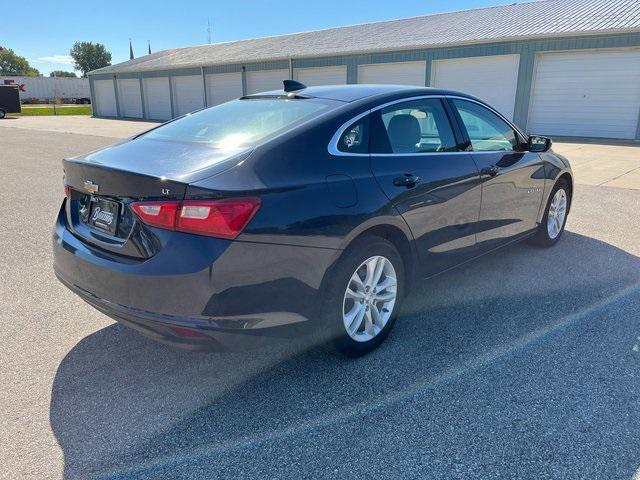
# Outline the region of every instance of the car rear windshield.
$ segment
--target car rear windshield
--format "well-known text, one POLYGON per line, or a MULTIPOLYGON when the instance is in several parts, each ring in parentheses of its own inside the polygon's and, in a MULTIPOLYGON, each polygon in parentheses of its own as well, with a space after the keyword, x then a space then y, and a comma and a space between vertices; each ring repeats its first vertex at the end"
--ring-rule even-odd
POLYGON ((154 139, 207 144, 217 148, 234 148, 253 145, 329 110, 338 102, 316 99, 293 99, 277 97, 245 99, 236 100, 190 114, 153 130, 142 136, 148 139, 154 139))

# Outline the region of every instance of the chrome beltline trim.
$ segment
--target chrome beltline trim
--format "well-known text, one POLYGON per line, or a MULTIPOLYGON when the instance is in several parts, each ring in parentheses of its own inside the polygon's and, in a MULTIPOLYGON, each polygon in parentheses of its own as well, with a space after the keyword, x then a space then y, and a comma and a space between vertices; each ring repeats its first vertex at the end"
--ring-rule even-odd
POLYGON ((458 99, 475 103, 486 108, 504 121, 522 137, 521 139, 525 139, 528 137, 521 130, 499 112, 490 106, 479 101, 471 98, 453 95, 426 95, 408 97, 384 103, 362 113, 352 118, 341 126, 332 137, 328 145, 327 149, 330 154, 336 156, 359 157, 373 156, 377 157, 398 156, 423 156, 444 155, 477 154, 494 154, 501 151, 467 151, 445 152, 398 153, 353 153, 343 152, 338 149, 338 141, 346 129, 354 123, 367 115, 392 105, 423 99, 446 98, 458 99))

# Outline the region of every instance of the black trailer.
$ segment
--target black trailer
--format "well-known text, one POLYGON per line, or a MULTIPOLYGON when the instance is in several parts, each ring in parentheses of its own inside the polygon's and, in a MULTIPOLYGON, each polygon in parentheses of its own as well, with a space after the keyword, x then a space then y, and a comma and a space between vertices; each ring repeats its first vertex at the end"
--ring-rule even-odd
POLYGON ((21 113, 21 108, 19 96, 19 90, 17 86, 9 85, 0 85, 0 119, 4 118, 7 113, 21 113))

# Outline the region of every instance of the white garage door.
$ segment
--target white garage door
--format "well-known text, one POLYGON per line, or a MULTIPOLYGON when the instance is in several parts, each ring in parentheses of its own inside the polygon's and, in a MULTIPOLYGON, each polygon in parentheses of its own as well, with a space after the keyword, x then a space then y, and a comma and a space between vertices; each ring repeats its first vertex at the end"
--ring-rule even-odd
POLYGON ((197 75, 185 76, 172 77, 173 89, 173 97, 176 116, 184 115, 204 107, 203 84, 202 76, 197 75))
POLYGON ((426 62, 404 62, 402 63, 392 63, 380 64, 360 65, 358 68, 358 83, 363 84, 395 84, 406 85, 425 86, 425 82, 426 62))
POLYGON ((240 97, 243 95, 242 84, 242 74, 238 72, 236 73, 212 74, 206 75, 207 93, 207 98, 208 106, 214 106, 240 97))
POLYGON ((599 51, 566 53, 541 54, 537 57, 528 125, 528 130, 536 133, 552 135, 598 137, 630 139, 635 137, 640 107, 640 50, 599 51))
POLYGON ((509 119, 513 118, 518 77, 519 55, 500 55, 432 61, 431 86, 455 90, 471 94, 485 101, 504 115, 509 119))
POLYGON ((114 85, 112 80, 94 80, 95 107, 98 115, 103 116, 113 117, 117 116, 116 101, 114 85))
POLYGON ((301 68, 294 70, 294 79, 308 86, 335 85, 342 85, 347 83, 347 75, 346 66, 332 66, 328 67, 301 68))
POLYGON ((260 71, 255 71, 247 72, 246 76, 247 78, 247 93, 250 94, 274 90, 283 90, 283 80, 289 79, 289 71, 285 69, 282 70, 260 71))
POLYGON ((146 112, 148 119, 163 120, 167 120, 171 118, 171 110, 170 85, 168 76, 167 77, 145 78, 143 84, 146 112))
POLYGON ((137 118, 142 118, 143 114, 139 79, 135 78, 133 79, 120 79, 118 82, 118 90, 120 105, 120 112, 122 117, 137 118))

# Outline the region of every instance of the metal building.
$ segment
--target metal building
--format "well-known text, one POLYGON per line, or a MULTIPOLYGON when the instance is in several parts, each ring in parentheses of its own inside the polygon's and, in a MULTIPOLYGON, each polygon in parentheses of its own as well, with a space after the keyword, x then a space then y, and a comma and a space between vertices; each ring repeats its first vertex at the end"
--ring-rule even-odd
POLYGON ((272 37, 166 50, 91 72, 89 77, 96 116, 107 117, 169 119, 206 106, 212 106, 245 94, 282 88, 282 79, 292 78, 309 85, 356 83, 389 83, 444 87, 468 92, 486 100, 527 130, 546 135, 640 139, 640 0, 545 0, 540 1, 373 23, 272 37))

